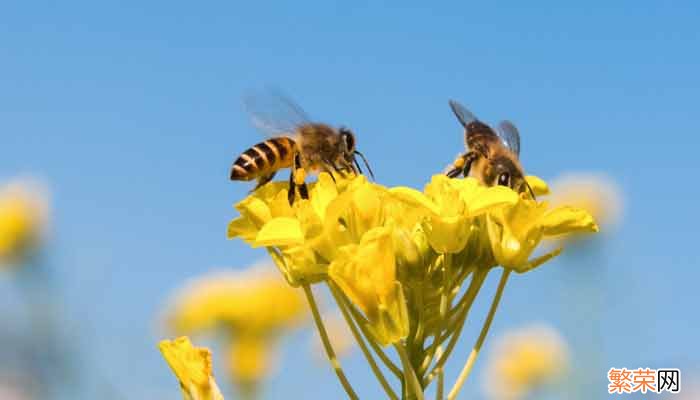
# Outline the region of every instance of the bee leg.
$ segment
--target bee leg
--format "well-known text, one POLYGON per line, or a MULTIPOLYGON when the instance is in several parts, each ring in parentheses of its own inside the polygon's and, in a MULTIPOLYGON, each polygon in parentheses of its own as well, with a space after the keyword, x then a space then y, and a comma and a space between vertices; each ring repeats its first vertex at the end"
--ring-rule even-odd
POLYGON ((455 178, 459 176, 459 174, 463 172, 465 166, 465 162, 466 154, 463 154, 458 156, 452 164, 445 173, 449 178, 455 178))
POLYGON ((479 153, 472 151, 470 151, 464 155, 464 167, 462 172, 464 177, 468 177, 470 172, 471 167, 473 162, 479 158, 479 153))
POLYGON ((276 170, 271 173, 266 175, 263 175, 259 177, 256 185, 251 191, 252 192, 256 190, 267 183, 272 180, 276 173, 276 170))
MULTIPOLYGON (((337 183, 333 171, 330 169, 324 166, 325 167, 322 167, 323 172, 325 172, 329 174, 332 179, 334 183, 337 183)), ((332 169, 336 171, 334 172, 339 172, 335 169, 336 168, 332 166, 332 169)))
POLYGON ((291 207, 292 204, 293 205, 295 197, 296 187, 294 180, 294 171, 290 172, 289 182, 288 197, 288 201, 291 207))
POLYGON ((305 182, 301 185, 299 185, 299 189, 300 195, 302 199, 309 199, 308 188, 305 182))

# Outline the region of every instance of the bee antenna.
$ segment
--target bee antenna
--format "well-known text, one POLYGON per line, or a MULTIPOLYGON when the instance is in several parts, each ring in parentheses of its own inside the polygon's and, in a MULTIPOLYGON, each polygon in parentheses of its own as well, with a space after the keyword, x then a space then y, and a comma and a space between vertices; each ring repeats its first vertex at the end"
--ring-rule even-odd
POLYGON ((362 171, 359 163, 356 158, 353 157, 354 164, 357 170, 361 174, 363 174, 363 171, 362 171))
POLYGON ((534 192, 528 182, 525 179, 525 183, 528 189, 529 193, 530 193, 533 200, 537 200, 536 199, 534 192))
MULTIPOLYGON (((356 150, 353 152, 358 155, 362 158, 365 165, 373 181, 375 178, 373 172, 367 161, 367 160, 364 155, 360 152, 356 150)), ((355 162, 357 163, 356 159, 355 162)), ((359 169, 359 164, 358 167, 359 169)))

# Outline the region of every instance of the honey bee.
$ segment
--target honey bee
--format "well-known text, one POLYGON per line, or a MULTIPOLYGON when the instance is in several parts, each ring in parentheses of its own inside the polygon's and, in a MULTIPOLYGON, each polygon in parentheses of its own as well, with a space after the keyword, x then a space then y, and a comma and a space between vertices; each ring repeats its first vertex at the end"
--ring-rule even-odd
POLYGON ((525 178, 524 171, 519 161, 520 143, 520 136, 516 127, 509 121, 501 121, 496 130, 479 120, 468 110, 458 102, 450 99, 449 106, 465 130, 465 144, 468 152, 459 155, 447 170, 446 175, 452 178, 457 177, 461 173, 464 177, 473 176, 487 186, 493 186, 497 185, 506 186, 520 193, 527 190, 534 200, 534 193, 525 178))
POLYGON ((302 199, 308 199, 308 189, 304 181, 306 172, 328 172, 335 181, 334 173, 344 176, 348 173, 357 174, 363 173, 355 155, 361 157, 371 177, 375 177, 364 155, 356 149, 356 139, 352 131, 344 127, 336 128, 324 123, 311 122, 307 115, 299 106, 283 95, 276 93, 266 93, 247 97, 244 103, 256 127, 271 137, 253 146, 242 153, 233 163, 230 173, 230 179, 236 181, 248 181, 256 179, 257 183, 253 190, 257 189, 271 180, 280 169, 290 168, 288 199, 290 206, 294 202, 297 188, 302 199))

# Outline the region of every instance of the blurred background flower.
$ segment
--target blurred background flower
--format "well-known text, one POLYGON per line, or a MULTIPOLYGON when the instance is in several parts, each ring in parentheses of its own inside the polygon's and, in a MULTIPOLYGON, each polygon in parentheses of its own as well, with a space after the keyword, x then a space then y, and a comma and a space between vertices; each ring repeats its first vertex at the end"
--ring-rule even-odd
POLYGON ((485 366, 484 391, 490 399, 499 400, 517 400, 524 399, 546 386, 555 382, 565 375, 569 367, 569 351, 566 343, 558 331, 547 325, 539 324, 527 326, 510 331, 497 338, 492 344, 489 357, 485 366))
POLYGON ((8 265, 20 265, 37 249, 45 234, 48 214, 48 198, 46 189, 36 181, 28 179, 17 179, 7 183, 0 187, 0 267, 8 265))
POLYGON ((305 321, 307 311, 304 298, 300 290, 291 288, 280 275, 276 267, 271 264, 258 264, 241 271, 216 271, 191 280, 175 293, 165 312, 167 328, 179 335, 193 335, 205 333, 215 333, 226 347, 226 358, 229 377, 241 395, 250 398, 258 395, 261 385, 273 370, 278 339, 298 327, 305 321))
POLYGON ((550 182, 551 194, 548 199, 554 205, 570 205, 584 209, 591 213, 598 224, 603 227, 602 231, 608 231, 619 224, 623 216, 623 195, 620 187, 610 176, 602 173, 576 172, 569 172, 561 175, 550 182))

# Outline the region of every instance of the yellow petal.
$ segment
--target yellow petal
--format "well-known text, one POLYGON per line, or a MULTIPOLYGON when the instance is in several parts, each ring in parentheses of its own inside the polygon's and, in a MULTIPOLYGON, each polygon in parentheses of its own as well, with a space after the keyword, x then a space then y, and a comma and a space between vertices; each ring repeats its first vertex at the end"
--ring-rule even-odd
POLYGON ((436 215, 439 215, 440 210, 434 202, 421 192, 411 188, 405 187, 398 187, 389 189, 389 193, 396 199, 417 207, 421 207, 436 215))
POLYGON ((230 239, 236 238, 238 237, 248 243, 253 243, 256 237, 258 232, 258 228, 253 224, 251 220, 241 217, 239 217, 231 221, 228 226, 227 233, 227 238, 230 239))
POLYGON ((329 275, 342 291, 366 316, 369 321, 369 327, 378 342, 383 345, 395 342, 407 336, 408 332, 408 315, 401 285, 396 279, 396 271, 391 232, 389 228, 374 228, 366 233, 359 246, 351 245, 346 247, 338 258, 329 266, 329 275))
POLYGON ((241 214, 245 218, 249 219, 256 227, 262 227, 266 222, 272 218, 269 207, 267 205, 263 200, 254 196, 248 196, 240 202, 235 205, 235 207, 241 214))
POLYGON ((513 205, 518 202, 519 198, 518 194, 509 188, 502 186, 494 186, 481 191, 475 196, 471 197, 467 202, 469 215, 478 215, 490 210, 496 208, 508 205, 513 205))
POLYGON ((205 348, 195 348, 187 337, 181 337, 172 341, 168 340, 164 340, 159 343, 159 349, 180 382, 185 399, 200 400, 224 400, 213 378, 212 373, 211 354, 209 350, 205 348))
POLYGON ((429 216, 422 225, 424 231, 430 245, 437 253, 458 253, 464 248, 469 238, 470 226, 470 220, 461 216, 446 218, 435 216, 429 216))
POLYGON ((585 232, 598 232, 598 227, 593 218, 589 213, 584 210, 572 207, 565 206, 556 208, 545 213, 541 220, 545 235, 550 236, 572 233, 585 232))
POLYGON ((313 207, 317 215, 323 220, 326 214, 327 208, 331 201, 338 196, 337 188, 330 175, 326 173, 321 173, 318 178, 318 180, 314 185, 311 191, 310 199, 313 207))
POLYGON ((254 247, 267 246, 282 246, 300 244, 304 242, 304 237, 301 226, 298 220, 291 218, 282 217, 272 219, 267 222, 258 233, 256 237, 254 247))
POLYGON ((529 175, 525 177, 528 184, 536 196, 541 196, 549 194, 550 192, 549 188, 545 181, 540 178, 536 176, 529 175))

